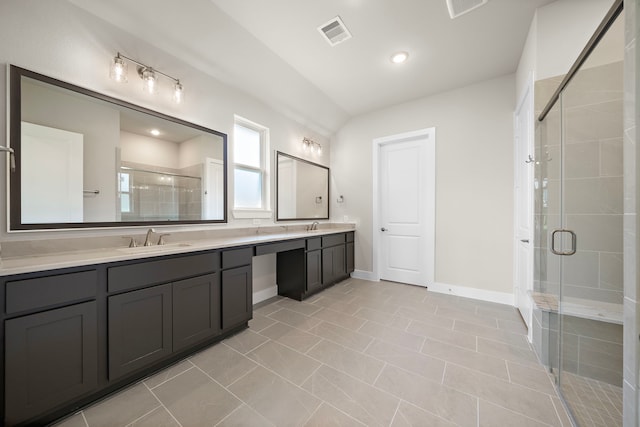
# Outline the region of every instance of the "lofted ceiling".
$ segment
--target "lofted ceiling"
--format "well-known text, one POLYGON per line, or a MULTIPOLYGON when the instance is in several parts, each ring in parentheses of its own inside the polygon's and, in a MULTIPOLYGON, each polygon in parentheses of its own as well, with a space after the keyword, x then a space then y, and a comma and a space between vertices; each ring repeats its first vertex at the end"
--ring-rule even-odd
POLYGON ((185 0, 178 3, 170 0, 68 0, 89 12, 131 33, 227 83, 246 90, 278 110, 326 135, 332 134, 350 117, 433 94, 515 72, 535 9, 554 0, 490 0, 486 5, 453 20, 449 17, 445 0, 185 0), (332 48, 322 37, 316 27, 339 15, 354 37, 332 48), (403 65, 391 64, 390 56, 400 50, 409 52, 409 60, 403 65))

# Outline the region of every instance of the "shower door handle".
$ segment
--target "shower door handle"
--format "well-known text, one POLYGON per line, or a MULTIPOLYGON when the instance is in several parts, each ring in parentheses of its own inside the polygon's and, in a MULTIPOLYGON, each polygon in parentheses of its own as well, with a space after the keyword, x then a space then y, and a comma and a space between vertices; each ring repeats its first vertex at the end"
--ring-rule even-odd
POLYGON ((577 237, 574 231, 565 229, 557 229, 552 231, 551 236, 551 245, 550 249, 553 254, 558 255, 565 256, 569 256, 575 254, 577 249, 577 237), (556 251, 555 246, 556 235, 561 233, 569 233, 571 237, 571 249, 567 251, 556 251))

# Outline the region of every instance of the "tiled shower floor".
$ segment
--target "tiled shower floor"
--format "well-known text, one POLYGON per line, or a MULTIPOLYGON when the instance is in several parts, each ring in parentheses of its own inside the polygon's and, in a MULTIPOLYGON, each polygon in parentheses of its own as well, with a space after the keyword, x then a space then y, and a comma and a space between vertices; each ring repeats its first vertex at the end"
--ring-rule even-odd
POLYGON ((429 292, 422 288, 386 282, 371 282, 349 279, 303 302, 280 298, 255 310, 250 328, 116 394, 83 410, 62 422, 60 426, 361 426, 571 426, 546 370, 538 362, 525 337, 526 331, 516 310, 511 307, 429 292))
POLYGON ((623 401, 622 388, 606 383, 567 372, 563 370, 562 374, 563 388, 563 392, 565 399, 570 406, 578 423, 582 427, 614 427, 623 425, 622 403, 623 401))

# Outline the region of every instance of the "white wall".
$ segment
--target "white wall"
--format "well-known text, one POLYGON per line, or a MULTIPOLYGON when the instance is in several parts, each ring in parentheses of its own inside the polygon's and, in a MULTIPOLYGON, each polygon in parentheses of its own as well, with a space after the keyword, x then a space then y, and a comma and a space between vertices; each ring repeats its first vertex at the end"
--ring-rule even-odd
POLYGON ((147 165, 151 165, 175 170, 179 168, 179 161, 180 145, 174 142, 124 131, 120 131, 121 162, 132 162, 147 165))
POLYGON ((559 0, 537 9, 532 21, 527 40, 516 72, 517 78, 516 96, 519 100, 526 86, 528 76, 533 73, 535 81, 566 74, 569 70, 613 3, 613 0, 559 0))
POLYGON ((430 127, 436 127, 436 282, 507 293, 512 293, 513 203, 513 117, 515 90, 515 75, 510 75, 378 111, 352 119, 337 133, 331 145, 332 186, 331 190, 332 218, 341 222, 345 215, 357 222, 355 268, 367 272, 372 270, 372 139, 430 127), (334 199, 339 195, 344 195, 344 203, 338 204, 334 199))

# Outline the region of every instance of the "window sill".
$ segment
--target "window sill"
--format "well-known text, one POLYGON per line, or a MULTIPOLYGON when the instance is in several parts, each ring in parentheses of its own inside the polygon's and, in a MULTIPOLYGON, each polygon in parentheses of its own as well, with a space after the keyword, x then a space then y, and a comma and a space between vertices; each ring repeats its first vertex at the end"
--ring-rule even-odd
POLYGON ((247 209, 234 209, 232 212, 234 218, 238 219, 267 218, 272 218, 272 210, 263 210, 255 209, 257 210, 247 209))

